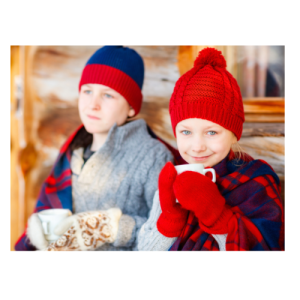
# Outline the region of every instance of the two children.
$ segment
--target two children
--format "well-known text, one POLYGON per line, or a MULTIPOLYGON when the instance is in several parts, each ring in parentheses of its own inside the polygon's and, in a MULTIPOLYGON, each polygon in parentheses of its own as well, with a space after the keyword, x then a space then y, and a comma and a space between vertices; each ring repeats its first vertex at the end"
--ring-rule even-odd
POLYGON ((213 167, 218 175, 215 184, 209 178, 199 173, 188 171, 178 175, 172 163, 168 162, 161 171, 158 184, 159 188, 155 195, 149 219, 141 228, 138 239, 138 250, 284 250, 284 218, 282 202, 280 198, 280 182, 278 177, 270 166, 264 160, 255 160, 243 152, 234 153, 232 147, 241 137, 244 118, 243 103, 239 87, 236 81, 226 69, 226 62, 220 51, 212 48, 206 48, 200 52, 194 63, 194 67, 186 73, 177 81, 170 102, 170 116, 174 134, 177 140, 178 150, 185 161, 191 164, 200 163, 207 167, 213 167))
POLYGON ((67 141, 62 148, 50 175, 43 184, 34 213, 29 219, 27 230, 16 244, 15 250, 93 250, 198 250, 284 250, 283 206, 280 197, 280 183, 278 177, 266 162, 254 159, 242 152, 234 153, 232 147, 241 137, 244 118, 242 98, 236 81, 226 69, 226 61, 219 51, 208 47, 201 51, 192 68, 177 81, 170 102, 170 113, 173 130, 181 156, 188 163, 200 163, 215 169, 217 176, 216 184, 201 174, 189 171, 177 175, 171 152, 159 141, 149 135, 146 124, 143 120, 127 122, 127 119, 137 114, 141 108, 144 67, 141 57, 130 48, 107 46, 100 49, 91 57, 83 71, 79 87, 79 113, 83 124, 67 141), (66 208, 75 213, 57 229, 57 234, 63 234, 60 239, 50 245, 45 240, 40 222, 36 213, 43 209, 66 208), (150 207, 150 217, 146 223, 150 207))
POLYGON ((132 117, 139 113, 142 102, 142 88, 144 77, 144 66, 142 58, 132 49, 120 46, 105 46, 96 51, 88 61, 83 71, 79 85, 79 99, 78 104, 79 114, 83 125, 73 134, 69 138, 62 147, 50 175, 43 184, 34 212, 28 221, 28 226, 26 231, 15 245, 15 250, 94 250, 131 250, 135 248, 137 234, 143 223, 147 220, 149 211, 152 206, 153 197, 157 187, 158 175, 167 161, 173 161, 173 156, 165 145, 150 135, 145 121, 139 120, 128 122, 128 118, 132 117), (74 213, 68 220, 57 229, 57 233, 64 235, 58 241, 50 245, 45 240, 41 223, 37 215, 39 211, 54 208, 66 208, 74 213), (105 225, 87 232, 86 228, 104 221, 105 225))

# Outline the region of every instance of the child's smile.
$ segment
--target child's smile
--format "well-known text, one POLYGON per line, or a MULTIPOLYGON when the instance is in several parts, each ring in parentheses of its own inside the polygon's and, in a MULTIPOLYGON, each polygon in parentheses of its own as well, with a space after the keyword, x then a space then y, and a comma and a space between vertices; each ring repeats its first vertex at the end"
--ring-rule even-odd
POLYGON ((203 162, 207 160, 211 155, 207 155, 209 156, 198 156, 200 157, 196 156, 190 156, 196 161, 203 162))

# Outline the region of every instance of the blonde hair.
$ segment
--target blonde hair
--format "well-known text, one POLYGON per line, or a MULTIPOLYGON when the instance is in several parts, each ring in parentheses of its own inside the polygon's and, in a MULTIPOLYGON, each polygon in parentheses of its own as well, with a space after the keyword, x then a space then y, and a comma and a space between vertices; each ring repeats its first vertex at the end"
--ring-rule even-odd
POLYGON ((238 166, 242 166, 244 162, 244 159, 246 154, 243 148, 237 142, 231 145, 231 149, 234 153, 234 160, 236 161, 235 165, 238 166))

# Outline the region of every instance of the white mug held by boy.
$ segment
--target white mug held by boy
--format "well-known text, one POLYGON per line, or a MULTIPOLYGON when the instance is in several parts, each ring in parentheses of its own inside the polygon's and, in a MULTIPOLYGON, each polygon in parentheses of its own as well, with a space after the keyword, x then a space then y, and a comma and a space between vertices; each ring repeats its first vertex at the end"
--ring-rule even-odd
MULTIPOLYGON (((157 187, 158 175, 166 162, 173 159, 171 152, 160 142, 149 135, 145 121, 140 119, 135 121, 127 122, 128 118, 135 116, 140 110, 142 102, 142 95, 141 91, 144 77, 144 67, 142 57, 132 49, 120 46, 105 46, 96 51, 91 57, 84 68, 79 85, 79 113, 83 126, 63 148, 71 150, 71 158, 68 166, 61 172, 62 176, 70 171, 72 175, 72 198, 70 202, 63 193, 55 194, 57 204, 53 204, 43 188, 38 200, 35 212, 29 219, 26 235, 28 239, 16 244, 16 250, 33 250, 32 245, 37 249, 52 250, 131 250, 135 248, 136 240, 136 235, 142 225, 147 219, 157 187), (74 214, 61 222, 55 229, 55 234, 62 237, 49 245, 45 238, 41 224, 37 214, 41 207, 54 208, 69 208, 74 214), (64 203, 71 202, 71 207, 64 203)), ((53 169, 58 167, 58 161, 53 169)))
MULTIPOLYGON (((244 118, 242 98, 236 81, 226 69, 226 62, 220 51, 212 48, 206 48, 199 53, 193 68, 182 76, 177 82, 170 100, 170 113, 173 130, 181 156, 189 164, 203 164, 205 168, 214 167, 219 177, 225 175, 226 165, 231 156, 239 156, 244 158, 244 163, 253 160, 249 155, 240 152, 234 155, 232 148, 241 137, 244 118)), ((229 223, 235 211, 230 206, 216 184, 209 178, 196 172, 186 171, 178 175, 176 170, 172 163, 168 162, 162 170, 159 176, 159 190, 155 197, 149 219, 143 226, 140 232, 138 246, 139 250, 167 250, 172 246, 171 250, 191 250, 192 248, 200 250, 225 250, 229 223), (212 235, 218 244, 218 249, 210 243, 211 248, 202 245, 197 232, 193 237, 188 223, 186 222, 190 211, 197 219, 198 232, 204 232, 212 235), (182 238, 178 243, 174 243, 180 235, 182 238), (187 240, 189 234, 192 238, 187 240), (182 246, 179 242, 187 246, 182 246)), ((280 206, 277 211, 278 223, 282 222, 282 211, 280 206)), ((233 166, 237 174, 244 171, 233 166)), ((243 191, 239 196, 242 204, 243 196, 243 191)), ((272 171, 268 165, 272 176, 277 177, 272 171)), ((240 185, 235 183, 237 187, 242 188, 242 181, 240 185)), ((281 197, 276 193, 276 200, 281 197)), ((257 236, 257 240, 261 240, 261 236, 257 236)), ((263 161, 258 162, 265 166, 263 161)), ((245 194, 245 203, 248 199, 245 194)), ((189 222, 193 219, 191 215, 189 222)), ((257 192, 253 190, 253 195, 257 192)), ((255 226, 251 226, 250 231, 255 226)))

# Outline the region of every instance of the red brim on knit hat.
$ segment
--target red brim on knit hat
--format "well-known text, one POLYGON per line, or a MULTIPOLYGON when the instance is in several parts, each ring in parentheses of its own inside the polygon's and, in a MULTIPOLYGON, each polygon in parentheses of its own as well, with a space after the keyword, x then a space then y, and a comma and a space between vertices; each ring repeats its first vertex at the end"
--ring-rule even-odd
POLYGON ((136 82, 129 76, 120 70, 106 65, 93 64, 91 65, 87 65, 83 70, 81 79, 79 85, 79 92, 82 84, 101 84, 107 86, 116 91, 123 96, 135 111, 135 115, 139 113, 142 103, 142 98, 143 98, 141 90, 136 82))
POLYGON ((101 84, 107 86, 121 94, 135 111, 135 114, 138 114, 141 108, 142 102, 142 89, 144 78, 144 65, 142 57, 132 48, 120 46, 105 46, 98 49, 89 59, 83 71, 79 85, 79 92, 83 84, 101 84))

